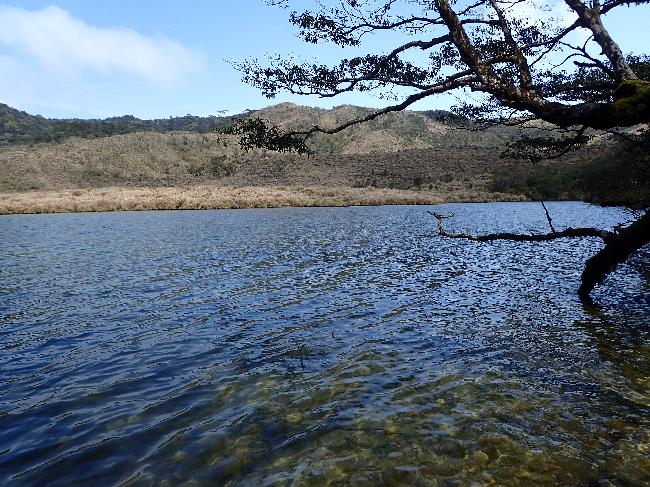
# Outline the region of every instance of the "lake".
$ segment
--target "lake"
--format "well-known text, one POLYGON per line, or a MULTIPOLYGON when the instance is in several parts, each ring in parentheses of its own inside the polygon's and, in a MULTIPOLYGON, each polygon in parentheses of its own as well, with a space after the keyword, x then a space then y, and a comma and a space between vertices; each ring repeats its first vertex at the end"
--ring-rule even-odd
MULTIPOLYGON (((650 248, 621 267, 593 295, 600 308, 582 306, 576 294, 583 262, 603 244, 594 239, 531 243, 499 242, 488 244, 439 237, 430 210, 455 214, 446 223, 449 230, 479 233, 498 231, 548 232, 544 210, 536 203, 447 204, 436 207, 371 207, 0 216, 0 485, 367 485, 648 485, 650 478, 650 248)), ((610 228, 631 218, 624 210, 570 202, 547 204, 557 226, 596 226, 610 228)))

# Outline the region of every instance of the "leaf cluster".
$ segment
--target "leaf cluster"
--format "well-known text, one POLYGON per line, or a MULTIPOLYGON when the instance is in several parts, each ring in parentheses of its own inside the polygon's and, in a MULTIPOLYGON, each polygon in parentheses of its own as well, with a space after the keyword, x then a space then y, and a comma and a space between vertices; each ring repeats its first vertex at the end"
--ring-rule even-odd
POLYGON ((265 120, 255 116, 255 118, 250 118, 242 119, 235 123, 223 127, 217 130, 218 133, 225 135, 234 135, 238 136, 240 145, 243 149, 248 150, 255 148, 262 148, 278 152, 296 152, 299 154, 309 154, 310 151, 305 142, 305 136, 300 136, 293 133, 286 132, 265 120))

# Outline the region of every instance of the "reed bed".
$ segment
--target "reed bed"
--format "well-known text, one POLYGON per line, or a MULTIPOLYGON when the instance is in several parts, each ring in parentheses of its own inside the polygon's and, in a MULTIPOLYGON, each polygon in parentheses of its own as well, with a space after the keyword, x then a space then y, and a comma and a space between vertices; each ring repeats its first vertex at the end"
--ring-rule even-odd
POLYGON ((167 187, 115 187, 65 190, 57 191, 37 191, 0 193, 0 214, 18 214, 121 211, 221 209, 252 208, 305 207, 369 206, 378 205, 423 205, 453 202, 519 201, 525 199, 520 196, 472 190, 461 190, 446 192, 389 189, 340 187, 246 186, 235 187, 206 185, 167 187))

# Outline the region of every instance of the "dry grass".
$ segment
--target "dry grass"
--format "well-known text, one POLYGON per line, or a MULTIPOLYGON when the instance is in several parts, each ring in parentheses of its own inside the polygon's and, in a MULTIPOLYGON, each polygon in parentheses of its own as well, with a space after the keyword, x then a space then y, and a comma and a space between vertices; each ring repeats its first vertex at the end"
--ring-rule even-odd
POLYGON ((36 191, 16 193, 0 193, 0 214, 119 211, 198 209, 264 208, 312 206, 346 206, 412 204, 437 204, 445 202, 481 202, 486 201, 521 200, 521 197, 481 191, 461 190, 450 192, 417 191, 389 189, 339 187, 293 187, 281 186, 265 187, 247 186, 241 187, 206 185, 172 187, 118 187, 53 191, 36 191))
MULTIPOLYGON (((370 186, 400 189, 441 189, 439 184, 454 181, 457 185, 478 187, 487 183, 495 169, 505 164, 498 157, 498 150, 467 147, 461 149, 445 148, 412 149, 382 153, 322 154, 310 157, 293 154, 281 154, 258 150, 243 152, 233 140, 226 148, 217 134, 169 133, 134 133, 97 139, 71 139, 58 143, 11 147, 0 150, 0 191, 58 190, 116 186, 169 186, 219 183, 230 186, 370 186)), ((364 150, 365 144, 356 144, 359 151, 364 150)), ((367 135, 368 141, 381 134, 367 135)))

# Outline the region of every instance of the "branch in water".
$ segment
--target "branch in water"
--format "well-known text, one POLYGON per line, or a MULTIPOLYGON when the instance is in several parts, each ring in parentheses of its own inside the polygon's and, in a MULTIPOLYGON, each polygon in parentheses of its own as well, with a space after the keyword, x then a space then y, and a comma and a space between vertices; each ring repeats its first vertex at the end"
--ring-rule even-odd
POLYGON ((463 233, 450 233, 445 230, 443 220, 451 216, 432 212, 428 212, 437 219, 439 235, 450 238, 459 238, 482 242, 487 242, 499 240, 522 241, 538 242, 549 241, 564 238, 575 238, 596 237, 601 239, 606 243, 616 235, 612 232, 590 227, 586 228, 568 228, 559 232, 554 231, 546 234, 534 234, 530 235, 511 233, 498 233, 482 235, 474 235, 463 233))
MULTIPOLYGON (((596 285, 602 283, 606 276, 615 269, 620 263, 625 262, 628 258, 645 245, 650 244, 650 211, 646 213, 630 225, 623 228, 618 228, 613 232, 592 228, 568 228, 563 231, 540 235, 529 235, 509 233, 500 233, 477 236, 463 233, 449 233, 444 228, 443 220, 452 216, 428 212, 436 218, 440 235, 449 238, 460 238, 483 242, 501 240, 543 242, 563 238, 597 237, 602 239, 605 245, 601 250, 587 261, 581 277, 581 283, 578 293, 581 299, 587 303, 591 302, 590 294, 596 285)), ((547 217, 551 226, 550 216, 547 212, 547 217)))

